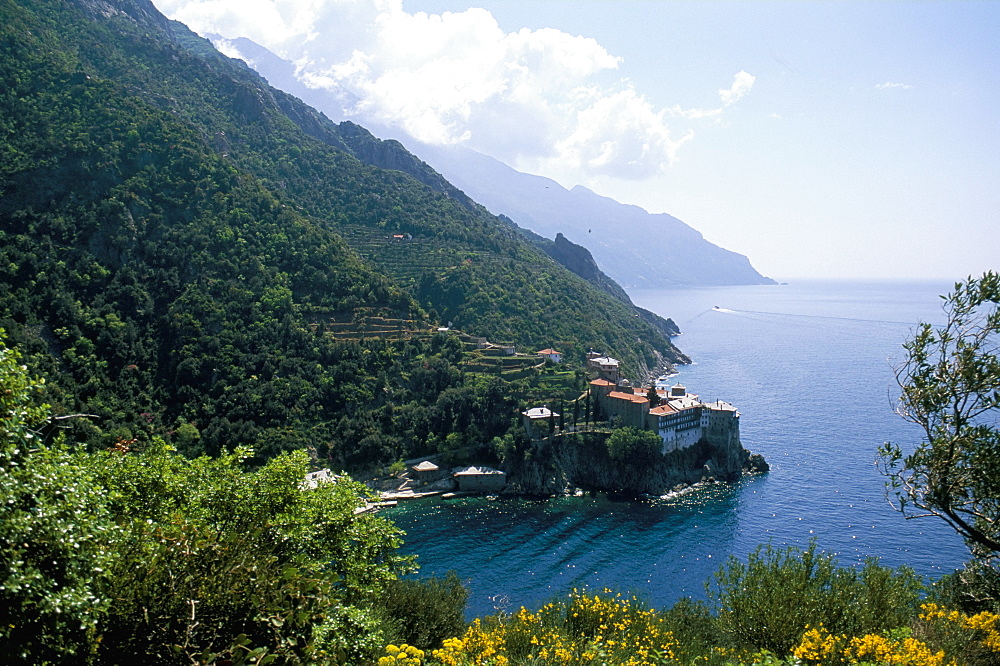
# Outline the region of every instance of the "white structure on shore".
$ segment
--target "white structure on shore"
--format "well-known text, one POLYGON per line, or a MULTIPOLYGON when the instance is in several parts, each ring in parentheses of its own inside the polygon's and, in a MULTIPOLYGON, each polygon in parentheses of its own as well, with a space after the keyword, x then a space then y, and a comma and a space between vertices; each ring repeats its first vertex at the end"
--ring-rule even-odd
POLYGON ((655 387, 660 404, 650 409, 649 396, 650 389, 616 390, 621 388, 604 379, 600 378, 591 382, 591 389, 608 418, 618 420, 622 425, 651 430, 658 433, 663 442, 662 453, 688 448, 703 439, 716 446, 727 447, 739 442, 739 412, 732 404, 722 401, 703 403, 696 394, 688 394, 684 385, 676 384, 666 390, 655 387))

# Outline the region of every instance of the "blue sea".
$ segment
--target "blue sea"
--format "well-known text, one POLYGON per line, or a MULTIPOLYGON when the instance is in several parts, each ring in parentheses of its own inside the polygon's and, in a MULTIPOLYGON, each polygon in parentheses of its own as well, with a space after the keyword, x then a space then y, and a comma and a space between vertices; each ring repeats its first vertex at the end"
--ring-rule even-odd
POLYGON ((646 502, 616 501, 603 497, 563 498, 540 501, 484 498, 411 502, 384 512, 406 531, 404 552, 417 554, 422 574, 443 574, 453 569, 470 587, 469 616, 482 615, 503 608, 536 607, 575 588, 603 588, 634 592, 655 607, 667 607, 682 596, 705 597, 706 584, 730 557, 744 558, 760 544, 806 546, 812 539, 847 566, 875 556, 889 566, 906 564, 930 580, 956 568, 967 558, 963 542, 943 523, 933 518, 906 520, 889 506, 875 461, 877 447, 887 440, 909 447, 920 440, 920 431, 892 411, 898 393, 893 368, 902 359, 902 346, 920 321, 939 323, 944 319, 939 296, 952 288, 948 283, 901 282, 808 281, 785 285, 630 291, 636 304, 675 320, 683 332, 674 341, 694 362, 678 368, 676 380, 706 401, 727 400, 739 407, 743 446, 766 456, 771 472, 733 484, 717 484, 674 499, 646 502))

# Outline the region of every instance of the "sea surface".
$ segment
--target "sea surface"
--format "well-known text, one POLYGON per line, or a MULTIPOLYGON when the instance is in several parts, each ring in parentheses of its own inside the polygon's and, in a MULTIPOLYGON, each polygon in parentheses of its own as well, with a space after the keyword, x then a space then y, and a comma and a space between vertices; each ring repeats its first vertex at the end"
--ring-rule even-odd
POLYGON ((403 552, 418 554, 422 574, 444 574, 453 569, 470 587, 469 616, 522 606, 534 608, 575 588, 608 588, 636 593, 655 607, 667 607, 682 596, 706 597, 706 585, 730 556, 744 558, 760 544, 805 546, 813 539, 847 566, 873 556, 890 566, 906 564, 930 580, 959 567, 967 555, 962 541, 938 519, 906 520, 890 507, 875 463, 877 446, 888 440, 909 447, 920 440, 920 431, 892 411, 898 392, 893 368, 902 359, 902 346, 920 321, 943 322, 940 295, 950 290, 949 283, 904 282, 798 281, 787 285, 629 291, 636 304, 673 319, 682 329, 675 342, 695 362, 679 368, 675 380, 706 401, 727 400, 739 407, 743 446, 766 456, 771 472, 733 484, 717 484, 677 498, 649 502, 615 501, 602 496, 543 500, 475 498, 410 502, 384 512, 407 532, 403 552))

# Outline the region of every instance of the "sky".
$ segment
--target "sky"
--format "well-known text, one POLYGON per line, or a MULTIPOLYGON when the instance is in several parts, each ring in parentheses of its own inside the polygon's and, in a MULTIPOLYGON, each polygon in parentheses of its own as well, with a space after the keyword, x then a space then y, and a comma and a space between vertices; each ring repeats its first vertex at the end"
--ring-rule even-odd
MULTIPOLYGON (((296 64, 299 79, 311 87, 327 89, 343 99, 343 118, 397 127, 423 142, 466 145, 523 170, 682 219, 716 244, 747 255, 759 271, 774 278, 916 278, 956 280, 1000 266, 1000 2, 652 2, 483 0, 477 3, 455 0, 152 0, 160 10, 202 34, 249 38, 296 64)), ((225 40, 216 43, 225 52, 240 56, 225 40)))

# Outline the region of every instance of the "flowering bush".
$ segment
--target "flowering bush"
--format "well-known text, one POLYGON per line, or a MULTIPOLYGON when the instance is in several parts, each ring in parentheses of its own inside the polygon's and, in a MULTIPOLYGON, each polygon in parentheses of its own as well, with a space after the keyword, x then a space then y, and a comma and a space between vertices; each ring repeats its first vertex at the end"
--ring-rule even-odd
POLYGON ((516 663, 567 664, 611 663, 632 666, 652 665, 673 659, 675 640, 655 611, 646 608, 634 597, 627 597, 605 590, 597 595, 575 590, 567 600, 548 603, 535 613, 523 608, 508 616, 474 621, 461 637, 446 639, 442 648, 433 652, 434 661, 449 666, 505 666, 516 663))
POLYGON ((398 646, 390 644, 385 648, 386 655, 378 659, 378 666, 422 666, 425 653, 417 648, 406 644, 398 646))
POLYGON ((955 610, 949 611, 933 603, 921 605, 920 619, 928 622, 943 621, 960 628, 976 633, 976 637, 987 647, 995 652, 1000 652, 1000 633, 997 626, 1000 621, 1000 615, 989 612, 983 612, 970 616, 955 610))
POLYGON ((906 666, 957 666, 957 662, 947 660, 944 650, 934 650, 924 643, 907 635, 908 631, 890 632, 888 636, 871 634, 860 637, 849 637, 845 635, 834 635, 821 626, 807 628, 799 643, 792 651, 793 656, 808 664, 821 664, 825 666, 866 663, 906 666))
MULTIPOLYGON (((1000 663, 1000 616, 989 612, 970 615, 923 603, 914 632, 908 627, 858 636, 832 632, 822 624, 808 627, 788 653, 719 645, 706 646, 697 656, 686 654, 666 626, 670 610, 662 613, 646 608, 635 599, 605 590, 597 594, 575 591, 565 600, 549 603, 535 613, 522 608, 511 615, 475 620, 462 636, 447 639, 429 658, 426 666, 530 666, 608 664, 631 666, 678 664, 730 666, 753 664, 768 666, 845 666, 853 663, 868 666, 966 666, 1000 663)), ((399 647, 394 661, 387 657, 379 661, 380 666, 401 664, 424 665, 419 661, 406 661, 399 647)))
POLYGON ((964 666, 992 665, 1000 662, 1000 635, 998 631, 999 615, 989 612, 982 612, 971 615, 955 610, 948 610, 934 603, 922 604, 914 632, 924 641, 937 646, 964 666))
POLYGON ((794 657, 808 664, 830 665, 868 663, 907 666, 967 666, 972 663, 997 664, 1000 648, 999 616, 985 611, 971 616, 959 611, 945 609, 933 603, 922 604, 919 616, 922 639, 914 638, 908 628, 880 634, 870 634, 859 637, 833 634, 821 625, 809 627, 792 651, 794 657))

